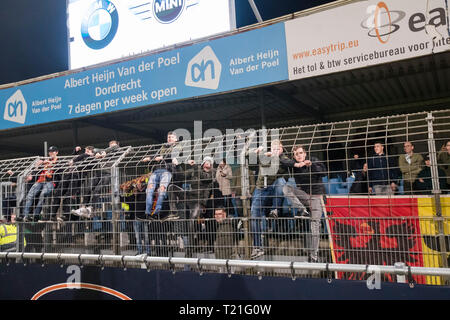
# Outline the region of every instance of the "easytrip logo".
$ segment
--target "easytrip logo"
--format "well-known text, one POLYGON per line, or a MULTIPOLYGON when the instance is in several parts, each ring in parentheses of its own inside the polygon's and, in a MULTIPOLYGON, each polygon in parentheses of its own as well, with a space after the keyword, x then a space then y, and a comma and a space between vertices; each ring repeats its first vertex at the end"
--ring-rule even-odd
MULTIPOLYGON (((366 13, 370 16, 362 21, 361 25, 364 29, 368 29, 368 36, 378 39, 380 43, 385 44, 388 42, 392 34, 400 30, 400 26, 398 23, 406 17, 406 13, 404 11, 396 10, 390 10, 388 6, 385 2, 379 2, 378 4, 367 7, 366 13)), ((438 7, 432 9, 425 13, 419 12, 412 14, 408 19, 408 27, 411 32, 417 32, 424 31, 427 25, 435 27, 443 26, 447 25, 447 14, 445 8, 438 7)))

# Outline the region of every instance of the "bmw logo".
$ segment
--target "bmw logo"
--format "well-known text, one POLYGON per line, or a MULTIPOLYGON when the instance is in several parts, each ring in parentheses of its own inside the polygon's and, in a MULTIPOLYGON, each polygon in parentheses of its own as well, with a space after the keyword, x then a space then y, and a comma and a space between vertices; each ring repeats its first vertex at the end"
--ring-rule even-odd
POLYGON ((155 0, 153 4, 153 10, 155 18, 161 23, 165 23, 166 24, 171 23, 178 19, 182 12, 184 8, 186 0, 155 0))
POLYGON ((104 48, 112 41, 116 34, 119 22, 119 18, 117 10, 115 6, 111 1, 105 0, 97 0, 90 6, 82 22, 81 29, 82 37, 86 45, 92 49, 97 50, 104 48))

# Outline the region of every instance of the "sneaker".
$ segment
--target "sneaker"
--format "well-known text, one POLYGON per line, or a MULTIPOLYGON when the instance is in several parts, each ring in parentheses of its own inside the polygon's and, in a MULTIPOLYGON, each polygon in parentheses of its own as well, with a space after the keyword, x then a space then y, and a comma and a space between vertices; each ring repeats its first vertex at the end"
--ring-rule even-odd
POLYGON ((27 216, 25 217, 24 217, 23 221, 26 222, 32 222, 36 221, 33 219, 35 218, 31 216, 27 216))
POLYGON ((274 209, 270 211, 269 216, 273 218, 278 218, 278 210, 276 209, 274 209))
POLYGON ((44 216, 39 216, 41 217, 37 217, 38 221, 38 223, 45 223, 49 221, 49 218, 44 216))
POLYGON ((152 220, 150 221, 155 220, 159 220, 159 216, 156 214, 157 215, 153 214, 146 214, 146 220, 152 220))
POLYGON ((318 258, 314 258, 310 256, 308 258, 308 262, 311 263, 318 263, 318 258))
POLYGON ((69 217, 64 214, 65 215, 61 215, 61 216, 56 218, 56 221, 60 222, 64 222, 69 221, 69 217))
POLYGON ((264 255, 264 250, 263 250, 259 248, 255 248, 255 250, 254 248, 251 254, 251 258, 250 256, 251 259, 255 259, 259 257, 264 255))
POLYGON ((92 213, 92 207, 88 207, 84 208, 81 208, 80 211, 80 216, 83 217, 88 218, 92 218, 93 214, 92 213))
POLYGON ((81 208, 74 210, 71 211, 71 213, 78 216, 87 218, 91 218, 92 216, 92 207, 81 207, 81 208))
POLYGON ((72 210, 71 209, 71 213, 77 216, 80 216, 81 214, 81 210, 82 208, 78 209, 74 210, 76 209, 72 210))
POLYGON ((310 214, 308 210, 306 209, 303 210, 296 213, 295 218, 300 219, 309 218, 310 216, 310 214))
POLYGON ((178 220, 179 218, 180 217, 176 214, 172 214, 172 213, 168 215, 167 215, 161 219, 164 221, 169 221, 178 220))
POLYGON ((135 219, 136 217, 136 220, 141 221, 145 221, 147 220, 146 216, 148 215, 143 214, 145 215, 140 214, 136 214, 135 219))

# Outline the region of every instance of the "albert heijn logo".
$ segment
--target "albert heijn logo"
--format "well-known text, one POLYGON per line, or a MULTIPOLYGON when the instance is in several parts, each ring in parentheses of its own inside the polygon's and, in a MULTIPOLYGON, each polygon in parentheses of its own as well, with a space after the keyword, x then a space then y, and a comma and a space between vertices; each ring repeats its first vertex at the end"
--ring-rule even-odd
POLYGON ((196 87, 215 90, 219 87, 222 66, 219 60, 210 46, 205 46, 189 63, 187 69, 185 83, 186 86, 196 87))
POLYGON ((6 102, 4 112, 4 120, 10 121, 22 124, 24 124, 26 120, 27 110, 27 104, 23 95, 19 88, 6 102))
POLYGON ((178 19, 182 13, 185 6, 186 0, 155 0, 153 4, 153 10, 155 18, 160 22, 166 24, 171 23, 178 19))

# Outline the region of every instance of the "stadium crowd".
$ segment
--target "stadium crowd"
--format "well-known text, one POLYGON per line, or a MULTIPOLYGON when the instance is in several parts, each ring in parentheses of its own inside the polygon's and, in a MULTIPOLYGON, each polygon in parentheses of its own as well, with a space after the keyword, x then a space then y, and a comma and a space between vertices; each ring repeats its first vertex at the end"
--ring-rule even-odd
MULTIPOLYGON (((122 182, 120 186, 121 211, 128 220, 132 220, 138 254, 149 253, 148 245, 149 221, 179 221, 177 231, 190 244, 195 242, 202 226, 198 221, 209 218, 215 221, 216 257, 229 258, 232 253, 229 244, 234 241, 231 236, 242 228, 241 218, 245 216, 243 201, 248 200, 252 246, 251 259, 265 255, 266 240, 264 235, 270 227, 267 217, 274 219, 285 217, 309 221, 312 241, 308 260, 313 263, 318 261, 321 222, 327 195, 326 185, 330 170, 327 162, 309 154, 309 150, 301 145, 295 145, 288 151, 280 140, 272 140, 268 150, 263 147, 248 150, 248 154, 264 155, 270 161, 249 165, 248 169, 228 164, 226 159, 215 159, 206 155, 199 163, 193 160, 183 161, 172 156, 179 137, 173 132, 169 132, 165 143, 153 155, 140 158, 140 164, 146 168, 145 173, 122 182), (243 195, 242 174, 248 177, 248 185, 243 195), (286 203, 290 209, 286 214, 286 203)), ((26 195, 19 205, 14 195, 2 200, 3 215, 6 220, 25 223, 77 221, 81 219, 91 219, 102 210, 102 202, 111 201, 111 164, 122 151, 118 141, 110 141, 106 149, 97 149, 92 146, 76 147, 70 159, 60 157, 58 147, 52 146, 48 149, 48 157, 35 163, 33 170, 26 177, 26 195), (43 214, 44 206, 49 209, 43 214)), ((404 142, 404 153, 394 158, 386 155, 384 143, 376 141, 373 145, 373 153, 369 156, 359 150, 347 155, 348 165, 342 170, 345 178, 350 179, 351 186, 346 193, 360 195, 431 194, 433 188, 430 155, 415 153, 413 143, 409 141, 404 142)), ((439 186, 444 194, 448 191, 450 184, 450 141, 447 141, 437 155, 439 180, 439 186)), ((17 183, 18 172, 8 171, 9 179, 13 184, 17 183)), ((193 252, 187 249, 186 256, 192 256, 193 252)))

